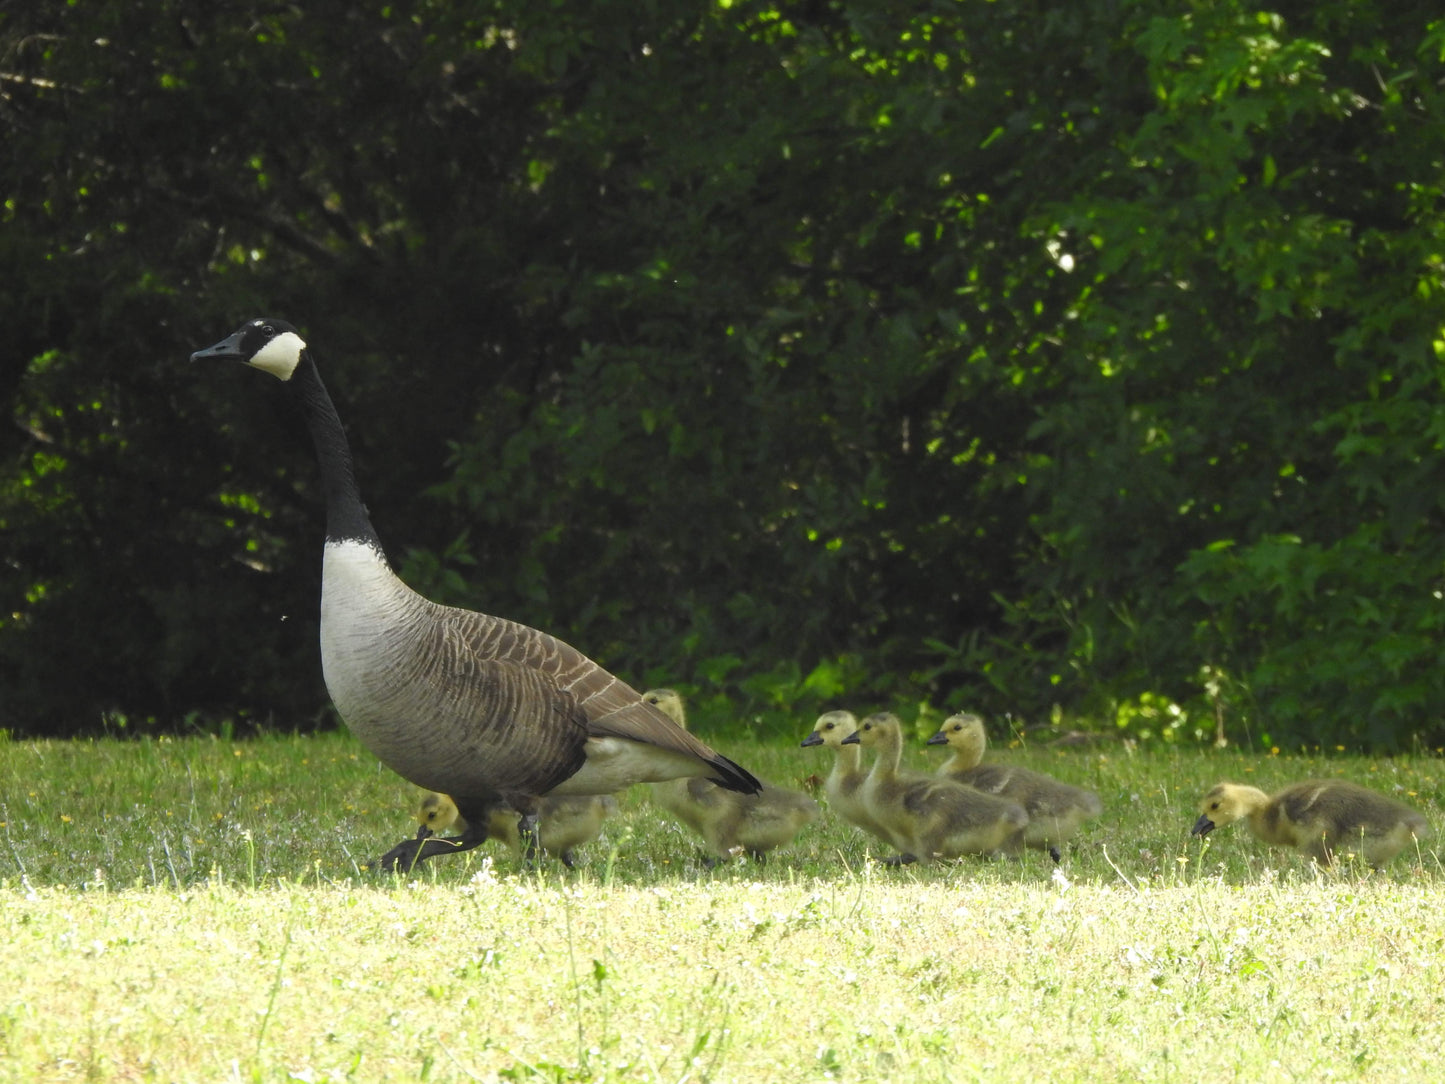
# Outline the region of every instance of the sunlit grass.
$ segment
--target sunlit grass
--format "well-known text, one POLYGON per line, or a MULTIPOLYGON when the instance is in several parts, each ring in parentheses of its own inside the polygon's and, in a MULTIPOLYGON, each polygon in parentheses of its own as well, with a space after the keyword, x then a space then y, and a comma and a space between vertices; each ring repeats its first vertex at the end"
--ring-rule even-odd
MULTIPOLYGON (((1220 778, 1244 779, 1267 790, 1304 776, 1348 777, 1410 801, 1441 830, 1441 761, 1432 757, 1250 756, 1228 751, 1027 748, 990 752, 1099 791, 1106 813, 1086 826, 1057 874, 1044 854, 897 870, 876 864, 863 837, 826 815, 768 863, 703 867, 698 842, 654 815, 642 787, 627 794, 601 840, 579 850, 576 875, 552 864, 524 873, 503 847, 431 862, 414 881, 377 876, 367 864, 411 831, 416 794, 345 735, 262 739, 0 744, 0 1080, 935 1080, 1292 1079, 1424 1079, 1422 1058, 1445 1044, 1439 839, 1373 873, 1354 864, 1323 874, 1293 853, 1267 849, 1239 828, 1191 841, 1197 796, 1220 778)), ((827 774, 827 752, 741 744, 724 750, 765 777, 788 784, 827 774)), ((942 757, 919 748, 908 753, 914 767, 934 767, 942 757)))

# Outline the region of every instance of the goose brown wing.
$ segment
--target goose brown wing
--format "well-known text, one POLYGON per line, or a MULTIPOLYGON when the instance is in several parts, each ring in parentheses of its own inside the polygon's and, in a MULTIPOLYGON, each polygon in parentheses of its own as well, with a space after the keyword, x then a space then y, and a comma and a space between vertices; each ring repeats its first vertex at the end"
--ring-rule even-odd
POLYGON ((545 647, 516 632, 543 634, 488 615, 454 608, 440 608, 442 618, 433 625, 436 635, 421 653, 420 669, 438 674, 437 687, 463 690, 457 708, 466 725, 449 755, 484 770, 487 784, 503 793, 535 796, 546 792, 574 774, 584 764, 587 735, 587 715, 575 696, 548 671, 545 647))
POLYGON ((585 761, 586 718, 574 697, 537 671, 507 660, 478 660, 473 686, 478 704, 465 741, 465 749, 494 776, 496 788, 502 792, 534 796, 544 794, 577 772, 585 761))
POLYGON ((714 768, 716 782, 728 789, 754 794, 762 785, 744 769, 719 754, 680 727, 658 709, 642 700, 641 694, 566 643, 539 630, 501 618, 463 610, 452 610, 455 623, 479 660, 497 660, 535 672, 539 681, 571 700, 580 709, 589 737, 617 737, 650 744, 696 758, 714 768))
POLYGON ((597 674, 606 679, 611 686, 585 701, 589 717, 589 733, 593 736, 616 737, 649 744, 696 758, 713 769, 712 781, 727 789, 747 794, 758 793, 762 784, 748 771, 720 754, 679 726, 658 709, 642 700, 641 696, 628 686, 593 664, 597 674))

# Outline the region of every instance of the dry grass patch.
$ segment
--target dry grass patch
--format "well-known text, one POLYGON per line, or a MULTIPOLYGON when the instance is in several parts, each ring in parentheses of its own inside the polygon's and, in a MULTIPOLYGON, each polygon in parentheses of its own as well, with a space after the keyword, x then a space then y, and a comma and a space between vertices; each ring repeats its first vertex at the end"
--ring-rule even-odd
POLYGON ((866 875, 819 882, 678 882, 635 888, 531 876, 497 876, 484 867, 469 883, 358 887, 284 885, 255 892, 218 883, 190 891, 4 890, 0 934, 0 1079, 19 1080, 756 1080, 1052 1080, 1279 1079, 1421 1079, 1422 1059, 1445 1039, 1445 982, 1436 890, 1390 883, 1198 884, 1139 890, 1109 885, 926 883, 866 875))

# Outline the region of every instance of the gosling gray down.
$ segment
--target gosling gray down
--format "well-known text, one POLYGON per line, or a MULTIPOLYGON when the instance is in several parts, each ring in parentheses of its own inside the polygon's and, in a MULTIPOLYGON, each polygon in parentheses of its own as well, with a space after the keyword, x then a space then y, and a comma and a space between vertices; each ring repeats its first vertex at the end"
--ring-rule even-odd
POLYGON ((1255 787, 1223 782, 1212 788, 1201 801, 1201 813, 1190 834, 1204 836, 1214 829, 1245 818, 1255 836, 1270 844, 1298 849, 1322 866, 1331 865, 1340 851, 1355 850, 1370 866, 1380 868, 1413 842, 1429 837, 1430 829, 1426 818, 1417 810, 1357 784, 1341 780, 1310 780, 1289 785, 1271 796, 1255 787))
POLYGON ((894 713, 882 712, 865 717, 855 734, 844 740, 877 751, 874 763, 860 794, 871 815, 889 832, 904 861, 915 860, 926 863, 938 857, 951 858, 966 854, 1020 849, 1029 817, 1021 805, 936 776, 900 774, 899 767, 903 743, 901 722, 894 713))
MULTIPOLYGON (((802 828, 817 819, 818 804, 806 794, 764 782, 760 792, 748 796, 720 788, 707 780, 694 778, 651 784, 652 799, 703 839, 713 858, 724 859, 743 853, 760 860, 767 852, 791 842, 802 828)), ((644 700, 662 710, 680 726, 686 728, 684 699, 673 689, 652 689, 643 694, 644 700)))
MULTIPOLYGON (((574 848, 593 841, 600 835, 603 821, 618 811, 617 799, 610 795, 568 795, 543 797, 539 802, 538 845, 543 852, 556 856, 569 869, 575 868, 574 848)), ((417 817, 422 832, 439 837, 446 831, 464 832, 466 824, 449 795, 433 793, 424 797, 418 806, 417 817)), ((519 830, 519 815, 513 810, 498 808, 490 812, 487 827, 488 838, 505 842, 519 858, 524 854, 524 841, 519 830)))
POLYGON ((861 747, 858 743, 846 744, 845 740, 858 730, 856 715, 846 710, 832 710, 819 716, 812 731, 801 743, 802 747, 826 746, 834 751, 833 766, 824 784, 824 791, 830 808, 846 821, 872 835, 888 846, 893 846, 892 836, 870 813, 861 798, 861 788, 866 778, 861 763, 861 747))
POLYGON ((326 686, 345 725, 390 769, 423 789, 450 795, 468 826, 456 846, 433 839, 406 840, 384 858, 383 865, 406 868, 433 854, 464 851, 483 842, 488 815, 495 807, 515 810, 522 818, 521 831, 534 844, 538 800, 545 794, 605 794, 636 783, 702 775, 739 792, 755 793, 760 785, 752 775, 679 727, 631 688, 572 647, 543 632, 502 618, 430 602, 403 583, 390 568, 360 496, 346 435, 307 345, 292 325, 277 319, 253 319, 221 342, 192 354, 192 360, 236 360, 277 376, 300 405, 315 447, 326 508, 320 623, 321 660, 326 686))
POLYGON ((947 718, 938 731, 928 739, 928 745, 947 745, 953 753, 937 772, 940 776, 1019 803, 1030 816, 1023 838, 1025 845, 1047 851, 1056 864, 1060 861, 1059 844, 1073 837, 1083 820, 1099 815, 1102 811, 1102 801, 1094 792, 1062 782, 1046 774, 1021 768, 981 763, 987 744, 983 720, 974 713, 958 713, 947 718))

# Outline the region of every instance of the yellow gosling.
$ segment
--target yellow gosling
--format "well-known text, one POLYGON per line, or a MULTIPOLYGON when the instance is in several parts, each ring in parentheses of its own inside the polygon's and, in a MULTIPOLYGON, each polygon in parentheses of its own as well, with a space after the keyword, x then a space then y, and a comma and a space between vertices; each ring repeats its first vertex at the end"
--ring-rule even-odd
MULTIPOLYGON (((556 856, 567 868, 575 868, 573 848, 594 840, 599 836, 603 821, 617 812, 616 799, 609 795, 544 796, 539 803, 538 844, 543 851, 556 856)), ((417 814, 420 825, 419 836, 438 835, 449 830, 465 832, 467 825, 449 796, 434 793, 423 798, 417 814)), ((504 841, 520 858, 523 853, 523 842, 520 832, 520 815, 513 810, 498 808, 488 814, 487 837, 504 841)))
MULTIPOLYGON (((818 804, 806 794, 764 782, 757 794, 744 795, 730 792, 705 779, 680 779, 651 785, 652 799, 702 838, 712 859, 727 859, 745 853, 758 860, 768 852, 791 842, 802 828, 817 819, 818 804)), ((685 730, 686 714, 682 696, 672 689, 656 689, 643 693, 644 701, 655 706, 685 730)))
POLYGON ((846 739, 859 729, 856 717, 851 711, 833 710, 819 716, 811 733, 800 743, 804 747, 826 746, 834 751, 833 766, 824 784, 824 791, 831 809, 849 823, 869 833, 887 845, 892 846, 893 840, 889 832, 875 820, 861 800, 861 788, 866 778, 861 762, 861 748, 856 744, 845 744, 846 739))
POLYGON ((928 741, 928 745, 948 745, 953 754, 938 771, 940 776, 1019 803, 1030 816, 1023 838, 1025 845, 1047 851, 1056 863, 1060 860, 1058 845, 1074 836, 1083 821, 1102 813, 1102 801, 1094 792, 1064 783, 1046 774, 1021 768, 981 763, 988 744, 983 720, 970 712, 951 715, 928 741))
POLYGON ((1339 780, 1311 780, 1290 785, 1271 796, 1252 786, 1223 782, 1211 789, 1201 801, 1201 813, 1190 835, 1206 836, 1212 830, 1246 818, 1254 835, 1267 843, 1294 848, 1310 856, 1317 864, 1329 866, 1340 852, 1357 852, 1371 867, 1380 868, 1407 846, 1431 834, 1426 818, 1415 809, 1356 784, 1339 780))
POLYGON ((871 816, 887 830, 905 860, 915 859, 921 862, 967 854, 1019 849, 1028 820, 1027 812, 1018 804, 936 776, 900 774, 899 767, 903 743, 901 723, 895 714, 884 712, 865 717, 856 733, 844 741, 877 751, 875 762, 861 789, 861 797, 871 816))

